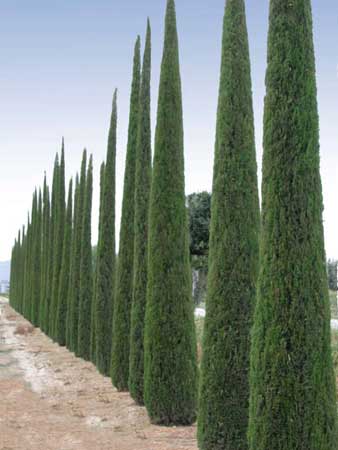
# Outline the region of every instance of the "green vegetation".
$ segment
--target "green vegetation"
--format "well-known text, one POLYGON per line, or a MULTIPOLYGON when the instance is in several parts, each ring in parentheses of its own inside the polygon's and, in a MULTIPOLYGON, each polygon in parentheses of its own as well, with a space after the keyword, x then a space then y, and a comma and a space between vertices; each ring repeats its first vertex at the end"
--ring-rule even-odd
POLYGON ((69 301, 70 307, 70 320, 69 324, 70 330, 69 341, 69 347, 76 355, 78 352, 78 340, 79 318, 80 292, 81 262, 83 239, 84 206, 85 199, 86 177, 87 153, 84 149, 82 160, 80 178, 77 190, 76 189, 74 211, 75 215, 74 222, 74 243, 72 263, 71 267, 72 271, 71 276, 70 297, 69 301))
POLYGON ((72 201, 73 199, 72 178, 69 183, 68 194, 66 217, 63 245, 63 252, 61 269, 59 293, 58 306, 56 319, 55 332, 56 341, 62 346, 66 346, 66 322, 68 303, 68 298, 70 266, 71 249, 72 239, 72 201))
POLYGON ((128 391, 129 365, 130 327, 130 314, 132 301, 133 285, 134 243, 135 192, 135 170, 138 124, 139 99, 140 89, 140 39, 138 36, 135 46, 134 54, 133 75, 131 93, 128 139, 124 183, 124 187, 120 233, 119 254, 117 269, 116 294, 114 306, 113 329, 112 336, 111 375, 113 384, 119 391, 128 391))
POLYGON ((223 29, 222 59, 216 137, 209 256, 210 262, 208 280, 201 374, 198 425, 198 441, 200 450, 247 449, 247 428, 248 424, 250 332, 255 301, 258 264, 259 207, 256 158, 249 53, 244 0, 228 0, 226 5, 223 29))
POLYGON ((268 66, 266 78, 267 93, 265 100, 262 216, 261 264, 254 324, 252 335, 250 419, 248 436, 250 450, 293 450, 297 448, 312 450, 332 450, 337 448, 337 421, 336 392, 330 344, 330 312, 328 294, 322 218, 323 203, 319 164, 319 139, 312 23, 310 1, 285 2, 280 0, 271 0, 268 48, 268 66))
POLYGON ((149 201, 151 182, 151 119, 150 115, 151 99, 150 83, 151 77, 151 29, 148 21, 142 71, 142 75, 140 93, 139 116, 136 156, 135 189, 135 223, 133 295, 131 313, 129 379, 129 388, 131 395, 138 404, 142 405, 144 400, 144 320, 146 307, 148 247, 148 223, 149 201))
POLYGON ((113 306, 115 287, 115 190, 116 151, 117 104, 117 91, 114 92, 113 102, 108 142, 108 146, 106 163, 105 167, 103 193, 101 194, 100 215, 100 239, 98 244, 97 257, 96 296, 95 302, 96 310, 95 327, 96 325, 96 359, 98 370, 103 374, 108 376, 110 371, 111 357, 112 329, 113 306))
POLYGON ((167 425, 188 425, 196 420, 197 380, 196 342, 191 291, 191 275, 189 251, 187 213, 185 205, 184 179, 183 130, 181 87, 175 5, 174 0, 168 0, 166 13, 165 38, 160 80, 152 187, 150 203, 148 283, 144 349, 145 355, 144 401, 152 423, 167 425))
POLYGON ((93 165, 92 156, 90 156, 84 191, 83 216, 82 226, 80 272, 80 286, 78 324, 78 340, 77 355, 86 360, 90 360, 91 319, 93 288, 92 250, 91 241, 91 220, 93 180, 93 165))

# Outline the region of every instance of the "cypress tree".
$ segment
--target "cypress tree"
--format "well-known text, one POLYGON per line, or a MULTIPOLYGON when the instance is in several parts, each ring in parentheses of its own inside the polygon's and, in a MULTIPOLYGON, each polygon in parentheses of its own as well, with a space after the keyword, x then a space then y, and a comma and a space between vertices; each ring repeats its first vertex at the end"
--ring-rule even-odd
POLYGON ((153 175, 150 201, 148 286, 145 325, 145 360, 144 399, 151 422, 164 425, 177 424, 187 425, 194 422, 196 417, 197 385, 196 341, 194 320, 189 252, 187 216, 185 205, 182 102, 175 6, 174 0, 168 0, 166 15, 164 48, 161 71, 158 106, 153 175))
POLYGON ((72 280, 70 304, 70 350, 77 354, 78 350, 78 340, 79 318, 80 290, 81 264, 83 227, 84 205, 84 201, 86 182, 86 176, 87 154, 86 150, 84 150, 82 159, 80 179, 78 189, 76 205, 76 219, 74 229, 74 253, 72 271, 72 280))
POLYGON ((74 310, 73 309, 73 287, 75 271, 74 269, 76 262, 76 245, 77 241, 75 232, 77 228, 77 223, 79 195, 79 177, 77 173, 76 175, 75 181, 74 196, 73 221, 72 226, 72 237, 70 259, 70 269, 68 290, 67 299, 67 306, 66 329, 66 342, 67 348, 71 349, 71 336, 73 327, 72 323, 74 310))
POLYGON ((70 266, 71 247, 72 239, 72 195, 73 197, 72 178, 69 183, 67 204, 66 219, 64 230, 63 249, 62 263, 61 268, 58 305, 57 311, 55 333, 56 341, 63 347, 66 343, 66 322, 68 301, 68 297, 70 266))
POLYGON ((96 353, 97 367, 100 372, 105 375, 109 375, 111 356, 112 330, 113 304, 115 285, 115 187, 116 151, 117 103, 117 90, 114 94, 108 142, 108 148, 105 169, 103 191, 101 198, 100 213, 101 211, 100 230, 100 239, 97 252, 97 268, 95 314, 96 312, 96 353))
POLYGON ((41 294, 40 299, 39 318, 40 328, 45 332, 45 312, 47 292, 48 268, 49 237, 50 217, 50 210, 49 189, 47 185, 46 174, 44 178, 43 195, 43 213, 42 222, 42 246, 41 269, 41 294))
POLYGON ((144 321, 146 301, 147 279, 147 257, 148 235, 148 222, 149 200, 151 180, 151 107, 150 102, 151 98, 150 91, 151 67, 151 33, 150 24, 148 19, 145 49, 144 53, 140 94, 139 119, 136 153, 135 184, 135 223, 133 295, 131 313, 130 348, 129 381, 129 388, 131 395, 138 404, 143 404, 144 356, 143 342, 144 338, 144 321))
POLYGON ((86 360, 90 360, 91 319, 91 307, 93 292, 93 280, 92 257, 91 234, 91 221, 92 199, 93 179, 92 170, 93 172, 92 156, 91 154, 89 161, 88 170, 86 180, 84 201, 83 205, 82 238, 80 273, 80 285, 79 308, 78 331, 78 342, 77 355, 86 360))
POLYGON ((34 302, 36 293, 36 285, 35 266, 36 244, 36 233, 37 211, 37 190, 35 189, 33 196, 31 214, 31 227, 30 240, 29 265, 29 302, 27 306, 27 321, 28 319, 32 324, 33 322, 34 302))
POLYGON ((135 168, 138 122, 139 99, 140 89, 140 39, 138 36, 135 46, 134 52, 133 75, 130 102, 130 111, 127 149, 122 210, 120 233, 119 255, 117 268, 116 295, 114 306, 112 349, 112 358, 111 373, 113 385, 119 390, 123 391, 128 390, 129 364, 130 326, 130 315, 132 299, 133 281, 134 234, 135 194, 135 168))
POLYGON ((44 321, 46 334, 50 336, 51 329, 50 318, 50 309, 52 296, 53 282, 54 253, 54 237, 56 230, 56 215, 57 193, 57 181, 59 169, 59 158, 57 153, 56 155, 53 172, 52 188, 51 197, 51 203, 50 207, 51 211, 50 223, 49 232, 48 255, 48 269, 46 295, 44 312, 45 316, 44 321))
POLYGON ((301 449, 312 450, 332 450, 337 448, 336 392, 330 345, 330 313, 326 273, 322 217, 323 204, 319 162, 319 135, 311 6, 309 0, 298 0, 291 2, 271 0, 268 48, 268 65, 266 79, 267 94, 265 100, 262 217, 261 264, 252 338, 249 438, 249 448, 253 450, 301 449))
MULTIPOLYGON (((92 304, 91 321, 91 360, 96 366, 96 307, 97 291, 97 287, 98 265, 96 260, 94 276, 94 291, 92 304)), ((100 170, 100 199, 99 222, 99 227, 97 249, 97 254, 100 244, 101 236, 102 212, 103 196, 104 182, 105 164, 106 163, 102 162, 100 170)))
POLYGON ((26 243, 25 247, 24 264, 24 270, 23 293, 23 317, 28 318, 29 303, 30 293, 29 287, 30 277, 29 266, 30 256, 31 238, 31 234, 30 215, 28 214, 27 222, 26 243))
POLYGON ((34 229, 34 237, 32 259, 33 268, 32 289, 32 308, 31 321, 34 326, 39 326, 39 313, 41 290, 41 245, 42 241, 41 237, 42 207, 42 201, 41 190, 38 191, 40 192, 35 194, 36 200, 35 220, 34 229))
POLYGON ((248 39, 246 24, 244 0, 227 0, 223 28, 223 42, 215 153, 210 242, 209 247, 209 265, 200 389, 198 424, 199 448, 205 450, 246 450, 248 421, 250 332, 256 293, 256 283, 258 268, 259 207, 256 158, 248 39))
POLYGON ((53 275, 52 296, 50 314, 50 335, 55 341, 56 337, 56 319, 58 307, 59 291, 63 249, 63 245, 65 222, 65 172, 64 149, 64 140, 62 139, 61 161, 58 173, 56 189, 57 189, 56 195, 55 218, 55 225, 53 261, 53 275))

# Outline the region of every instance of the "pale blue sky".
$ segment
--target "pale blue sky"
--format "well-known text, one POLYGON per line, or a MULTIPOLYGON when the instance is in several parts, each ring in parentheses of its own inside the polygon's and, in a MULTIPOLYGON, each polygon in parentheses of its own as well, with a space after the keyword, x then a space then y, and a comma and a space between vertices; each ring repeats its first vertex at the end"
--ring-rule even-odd
MULTIPOLYGON (((144 38, 147 15, 151 20, 153 35, 152 127, 155 128, 156 105, 163 36, 164 0, 0 0, 0 190, 1 194, 0 247, 0 260, 8 259, 17 230, 26 219, 34 187, 42 182, 44 169, 50 178, 55 152, 60 149, 61 137, 65 135, 67 176, 73 175, 78 170, 83 146, 93 153, 95 167, 93 221, 93 244, 97 238, 99 167, 105 155, 112 94, 115 87, 119 89, 119 108, 117 170, 117 230, 119 226, 127 130, 132 57, 134 42, 138 33, 144 38)), ((176 0, 177 7, 184 109, 186 175, 186 193, 211 188, 222 25, 224 6, 224 0, 176 0)), ((338 36, 338 3, 334 0, 313 0, 313 7, 321 134, 321 166, 324 190, 326 243, 328 256, 338 257, 337 233, 338 229, 337 195, 338 189, 338 36)), ((268 15, 268 0, 246 0, 250 42, 257 144, 257 156, 260 172, 262 153, 262 120, 268 15)))

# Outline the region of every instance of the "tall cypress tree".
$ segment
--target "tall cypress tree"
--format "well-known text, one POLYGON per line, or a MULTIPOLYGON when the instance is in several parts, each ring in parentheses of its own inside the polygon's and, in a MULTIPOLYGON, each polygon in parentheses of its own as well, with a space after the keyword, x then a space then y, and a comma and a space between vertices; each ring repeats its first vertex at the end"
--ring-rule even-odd
POLYGON ((24 266, 24 271, 23 294, 23 315, 27 320, 29 315, 30 299, 30 282, 31 278, 29 261, 30 263, 31 240, 31 228, 30 215, 28 214, 27 222, 26 243, 25 247, 24 266))
MULTIPOLYGON (((92 305, 91 320, 91 339, 90 343, 91 347, 91 355, 90 360, 96 365, 97 361, 96 360, 96 307, 97 291, 97 287, 98 265, 96 260, 96 264, 94 274, 94 289, 92 305)), ((100 244, 101 237, 102 211, 104 183, 105 164, 106 163, 102 162, 100 170, 100 199, 99 222, 98 238, 97 249, 97 254, 100 244)))
POLYGON ((33 318, 35 305, 36 291, 36 275, 35 270, 36 242, 37 216, 37 205, 38 201, 37 194, 37 190, 35 189, 33 196, 31 214, 31 232, 30 236, 31 242, 29 256, 29 303, 27 311, 27 319, 33 324, 33 318))
POLYGON ((82 237, 81 259, 80 268, 80 285, 79 308, 78 331, 78 344, 77 355, 86 360, 90 360, 91 319, 91 307, 93 292, 93 280, 92 257, 91 234, 91 221, 92 199, 93 179, 92 170, 93 172, 92 154, 89 160, 88 170, 86 178, 85 192, 83 208, 82 237))
POLYGON ((77 240, 76 235, 78 210, 79 194, 79 177, 76 173, 74 193, 74 200, 72 232, 72 237, 70 259, 70 269, 68 290, 67 299, 67 306, 66 329, 66 344, 67 348, 71 349, 72 342, 71 335, 72 335, 73 323, 72 324, 74 312, 73 307, 73 301, 72 303, 74 293, 73 288, 74 279, 75 275, 76 255, 76 248, 77 240))
POLYGON ((223 28, 223 44, 216 137, 209 258, 209 266, 200 390, 200 398, 198 424, 199 448, 205 450, 220 450, 227 449, 246 450, 248 421, 250 332, 256 293, 256 283, 258 268, 259 207, 256 158, 248 39, 246 24, 244 0, 227 0, 223 28))
POLYGON ((252 338, 250 415, 249 430, 249 448, 253 450, 301 449, 312 450, 332 450, 337 448, 336 392, 330 345, 330 313, 326 273, 322 217, 323 204, 319 162, 319 138, 311 7, 310 0, 298 0, 291 2, 280 0, 271 0, 266 83, 267 92, 265 100, 261 254, 261 264, 252 338))
POLYGON ((70 324, 70 350, 77 354, 78 350, 78 340, 79 318, 80 290, 81 266, 82 244, 83 214, 84 216, 84 202, 86 182, 87 153, 84 149, 82 160, 80 179, 78 189, 76 205, 76 219, 74 227, 74 254, 72 272, 72 280, 70 304, 71 313, 70 324))
POLYGON ((139 99, 140 87, 140 38, 138 37, 135 45, 134 56, 132 86, 131 90, 128 141, 127 149, 121 222, 120 233, 119 255, 117 268, 116 295, 114 306, 112 349, 112 361, 111 370, 112 382, 117 389, 123 391, 128 389, 129 365, 130 325, 130 315, 132 299, 133 283, 134 232, 135 196, 135 168, 138 122, 139 99))
POLYGON ((150 204, 148 285, 145 327, 145 373, 144 384, 145 404, 152 422, 159 424, 192 424, 196 418, 197 384, 196 342, 193 309, 189 252, 187 215, 185 205, 182 101, 175 5, 174 0, 167 0, 164 49, 162 63, 159 93, 153 174, 150 204))
POLYGON ((51 329, 50 318, 50 314, 52 295, 53 284, 54 250, 54 236, 56 232, 56 223, 57 189, 57 184, 59 169, 59 158, 57 153, 56 155, 53 173, 52 187, 51 198, 51 203, 50 207, 51 211, 50 224, 49 234, 48 255, 48 274, 45 304, 44 312, 45 316, 44 321, 45 330, 46 334, 50 336, 51 329))
POLYGON ((41 268, 41 280, 40 278, 41 288, 40 304, 39 313, 39 322, 41 330, 45 332, 45 312, 47 292, 48 268, 49 235, 50 217, 49 189, 47 185, 46 174, 44 178, 43 191, 43 200, 42 223, 42 245, 41 268))
POLYGON ((112 112, 108 140, 108 146, 103 189, 100 208, 101 215, 100 226, 100 239, 97 252, 97 268, 95 312, 96 316, 96 357, 98 370, 105 375, 109 375, 111 356, 112 330, 113 305, 115 286, 115 189, 116 149, 117 104, 117 91, 115 91, 113 98, 112 112))
POLYGON ((71 242, 72 244, 72 203, 73 195, 72 178, 69 183, 67 204, 66 219, 64 230, 63 248, 63 252, 61 269, 60 278, 59 295, 57 308, 55 332, 56 341, 63 347, 66 343, 66 322, 68 302, 68 296, 70 272, 71 242))
POLYGON ((35 327, 39 326, 39 313, 41 290, 41 251, 42 237, 41 233, 42 213, 42 202, 41 189, 38 194, 36 191, 36 207, 35 214, 34 235, 32 263, 33 265, 32 292, 32 309, 31 320, 35 327))
POLYGON ((55 224, 53 260, 53 278, 52 293, 50 313, 50 335, 55 341, 56 337, 56 319, 58 307, 60 280, 61 269, 62 261, 63 245, 65 222, 65 172, 64 149, 64 140, 62 139, 61 159, 57 179, 56 189, 57 189, 56 195, 55 218, 55 224))
POLYGON ((148 19, 145 49, 144 53, 140 94, 139 119, 136 153, 135 184, 135 215, 134 268, 133 293, 131 313, 130 348, 129 379, 129 388, 131 395, 137 403, 143 405, 144 365, 144 321, 146 301, 147 279, 148 216, 151 179, 151 107, 150 102, 151 98, 150 91, 151 67, 151 33, 150 24, 148 19))

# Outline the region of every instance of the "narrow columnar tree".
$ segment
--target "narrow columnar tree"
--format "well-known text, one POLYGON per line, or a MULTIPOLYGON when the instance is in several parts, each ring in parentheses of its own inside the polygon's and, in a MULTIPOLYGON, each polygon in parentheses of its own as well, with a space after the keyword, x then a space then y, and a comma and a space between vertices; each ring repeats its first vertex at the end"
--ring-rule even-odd
POLYGON ((72 270, 72 280, 70 306, 71 311, 70 326, 70 350, 77 354, 78 350, 78 340, 79 318, 80 290, 81 266, 82 244, 82 236, 84 209, 84 204, 86 180, 87 153, 84 149, 82 160, 81 171, 76 204, 76 220, 74 226, 74 254, 72 270))
POLYGON ((189 252, 187 214, 185 206, 183 133, 183 122, 176 13, 174 0, 168 0, 166 16, 164 49, 162 63, 159 93, 153 174, 150 204, 148 285, 145 327, 145 375, 144 384, 145 404, 152 422, 159 424, 192 424, 196 418, 197 384, 196 342, 192 296, 191 275, 189 252))
POLYGON ((262 217, 261 261, 256 308, 252 335, 249 446, 251 450, 292 450, 296 449, 317 450, 332 450, 337 448, 337 424, 336 393, 330 343, 330 312, 328 294, 322 218, 323 203, 319 163, 319 135, 311 9, 310 0, 298 0, 291 2, 283 0, 271 0, 268 48, 268 66, 266 80, 267 93, 265 100, 262 217))
POLYGON ((97 251, 97 268, 95 314, 96 312, 96 358, 98 370, 105 375, 109 375, 111 356, 112 330, 113 305, 115 286, 115 179, 116 157, 116 137, 117 115, 117 91, 114 92, 111 120, 108 141, 108 146, 103 188, 100 209, 101 215, 100 226, 100 239, 97 251))
POLYGON ((31 278, 29 262, 30 262, 31 237, 31 228, 30 215, 28 214, 27 222, 26 243, 25 247, 24 264, 24 271, 23 294, 23 316, 28 319, 28 312, 30 304, 30 282, 31 278))
POLYGON ((93 278, 92 257, 91 234, 91 212, 92 208, 93 170, 92 156, 91 154, 89 161, 86 179, 85 192, 83 208, 82 235, 81 261, 80 266, 80 285, 79 308, 78 331, 78 344, 77 355, 86 360, 90 360, 91 319, 91 307, 93 292, 93 278))
POLYGON ((148 20, 146 40, 143 62, 140 94, 138 134, 136 152, 135 185, 135 215, 134 268, 133 293, 131 313, 129 377, 129 388, 131 395, 138 404, 143 404, 144 368, 144 321, 146 301, 147 279, 148 216, 151 179, 151 117, 150 102, 151 98, 150 91, 151 67, 151 28, 148 20))
MULTIPOLYGON (((91 322, 91 343, 90 341, 91 349, 91 355, 90 359, 96 366, 96 310, 97 288, 97 284, 98 268, 97 259, 94 274, 94 290, 92 303, 91 322)), ((102 212, 103 196, 104 184, 105 164, 106 163, 102 162, 100 170, 100 198, 99 221, 98 239, 97 248, 97 254, 100 244, 101 236, 102 212)))
POLYGON ((62 261, 63 245, 65 222, 65 172, 64 149, 64 140, 62 140, 61 160, 57 178, 56 187, 55 224, 53 260, 53 276, 52 295, 50 313, 50 335, 55 341, 56 337, 56 318, 58 306, 60 279, 62 261))
POLYGON ((49 236, 48 253, 48 270, 46 294, 45 303, 44 314, 45 316, 44 321, 45 331, 47 335, 50 335, 51 330, 50 323, 50 314, 53 284, 53 277, 54 255, 54 237, 56 230, 56 215, 57 193, 57 182, 59 170, 59 158, 57 153, 56 155, 53 173, 50 211, 51 215, 50 220, 49 236))
POLYGON ((40 305, 39 312, 39 320, 40 328, 45 332, 45 312, 47 292, 48 268, 49 235, 50 219, 50 215, 49 190, 47 185, 46 176, 44 177, 43 194, 43 200, 42 223, 42 245, 41 268, 41 281, 40 279, 41 287, 40 305))
POLYGON ((42 202, 41 189, 38 194, 36 191, 36 207, 35 216, 34 233, 34 237, 32 259, 33 270, 32 281, 32 302, 31 317, 31 321, 34 326, 39 326, 39 313, 41 290, 41 246, 42 242, 41 235, 42 213, 42 202))
POLYGON ((248 424, 250 332, 255 301, 259 251, 258 241, 259 227, 259 206, 250 67, 244 0, 227 0, 223 28, 223 45, 217 121, 209 255, 209 265, 206 310, 201 371, 198 429, 199 448, 205 450, 247 450, 247 428, 248 424))
POLYGON ((59 295, 56 319, 55 333, 56 341, 63 347, 66 343, 66 322, 68 302, 68 296, 70 273, 70 263, 72 240, 72 209, 73 191, 72 178, 69 183, 68 194, 66 217, 65 225, 64 229, 63 250, 60 278, 59 295))
POLYGON ((113 385, 119 390, 123 391, 128 390, 129 364, 130 326, 130 315, 132 299, 133 285, 134 232, 135 178, 135 168, 138 122, 139 99, 140 87, 140 39, 138 36, 135 46, 134 54, 133 75, 131 91, 128 142, 127 148, 123 199, 120 232, 119 254, 117 267, 116 294, 114 306, 114 311, 112 339, 112 356, 111 373, 113 385))
POLYGON ((33 318, 35 303, 36 293, 37 295, 35 259, 36 253, 36 240, 37 218, 37 205, 38 201, 37 194, 37 190, 35 189, 33 196, 31 214, 31 243, 29 257, 29 278, 30 276, 29 285, 29 305, 27 311, 27 319, 33 323, 33 318))
POLYGON ((74 201, 73 216, 72 233, 72 237, 70 259, 70 269, 68 290, 67 299, 67 307, 66 330, 66 345, 68 349, 71 349, 71 343, 73 312, 74 314, 72 301, 73 295, 73 285, 75 272, 74 269, 76 262, 76 247, 77 241, 75 233, 76 232, 76 228, 78 212, 79 190, 79 177, 76 173, 74 192, 74 201))

